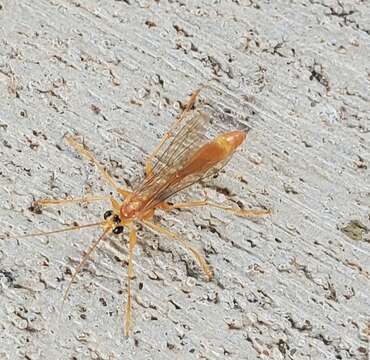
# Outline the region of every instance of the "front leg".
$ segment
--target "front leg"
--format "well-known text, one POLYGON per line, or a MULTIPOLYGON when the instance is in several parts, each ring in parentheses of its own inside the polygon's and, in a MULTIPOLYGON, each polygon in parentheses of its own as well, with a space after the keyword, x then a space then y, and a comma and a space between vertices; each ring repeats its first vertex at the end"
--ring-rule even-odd
POLYGON ((124 188, 119 186, 108 172, 100 163, 95 157, 92 152, 88 150, 85 146, 77 142, 73 136, 67 135, 65 138, 69 145, 71 146, 84 157, 93 163, 98 169, 102 176, 118 193, 124 197, 128 196, 131 192, 124 188))
POLYGON ((92 196, 88 196, 77 198, 55 199, 43 199, 37 200, 33 203, 35 207, 36 206, 51 206, 68 204, 77 203, 89 203, 101 201, 110 201, 115 212, 119 213, 120 207, 119 203, 111 196, 105 195, 99 196, 101 195, 90 195, 92 196))

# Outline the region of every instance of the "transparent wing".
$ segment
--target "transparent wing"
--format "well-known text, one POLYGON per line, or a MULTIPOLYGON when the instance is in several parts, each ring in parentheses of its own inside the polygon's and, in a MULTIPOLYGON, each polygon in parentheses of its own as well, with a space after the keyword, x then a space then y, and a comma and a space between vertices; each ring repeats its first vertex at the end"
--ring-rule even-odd
POLYGON ((205 113, 197 111, 193 111, 186 116, 182 125, 174 134, 167 146, 163 146, 159 151, 157 159, 153 167, 153 171, 156 176, 160 175, 162 171, 166 171, 165 169, 169 167, 173 168, 177 168, 182 165, 184 161, 204 143, 208 140, 205 135, 206 127, 209 121, 209 116, 205 113))
MULTIPOLYGON (((189 112, 175 129, 171 130, 174 135, 163 144, 160 148, 153 167, 153 173, 139 184, 134 191, 144 197, 149 199, 146 209, 152 207, 177 192, 187 187, 208 175, 203 172, 192 174, 174 183, 170 180, 177 171, 181 169, 189 158, 198 151, 200 147, 209 141, 205 134, 209 120, 208 114, 197 110, 189 112)), ((206 172, 213 171, 218 171, 211 169, 206 172)))
POLYGON ((155 207, 155 206, 169 198, 175 194, 199 181, 209 178, 215 175, 227 164, 231 157, 231 154, 229 157, 206 171, 201 171, 187 176, 180 181, 175 184, 167 183, 156 193, 152 196, 150 200, 147 204, 144 210, 155 207))

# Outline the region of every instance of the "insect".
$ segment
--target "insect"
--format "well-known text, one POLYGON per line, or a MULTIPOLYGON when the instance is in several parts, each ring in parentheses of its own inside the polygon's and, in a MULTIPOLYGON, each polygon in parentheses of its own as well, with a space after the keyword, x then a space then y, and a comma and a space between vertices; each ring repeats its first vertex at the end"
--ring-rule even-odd
POLYGON ((237 130, 223 133, 210 140, 205 135, 209 121, 209 117, 207 113, 201 110, 193 109, 200 91, 200 88, 193 93, 174 123, 148 158, 145 167, 146 177, 131 191, 120 186, 87 148, 70 135, 66 136, 66 141, 79 153, 88 160, 95 164, 103 178, 109 183, 124 200, 120 202, 111 196, 90 195, 81 198, 53 199, 43 199, 36 202, 36 206, 49 206, 83 202, 88 203, 100 201, 109 201, 112 207, 104 213, 103 220, 98 223, 75 226, 53 231, 17 236, 17 238, 33 236, 46 235, 92 227, 102 227, 102 234, 89 245, 75 270, 64 293, 63 302, 65 302, 75 279, 100 242, 112 233, 116 235, 123 234, 125 227, 128 231, 128 259, 127 298, 124 325, 124 334, 129 336, 132 320, 132 306, 131 283, 134 276, 133 263, 133 258, 137 237, 136 225, 140 224, 156 233, 161 234, 177 241, 192 254, 209 281, 213 274, 203 256, 181 236, 154 222, 153 217, 156 209, 167 211, 207 206, 224 210, 243 217, 268 215, 271 211, 263 209, 255 209, 247 210, 225 206, 208 200, 197 200, 174 204, 166 202, 173 195, 199 181, 216 174, 229 160, 235 151, 246 139, 247 132, 237 130))

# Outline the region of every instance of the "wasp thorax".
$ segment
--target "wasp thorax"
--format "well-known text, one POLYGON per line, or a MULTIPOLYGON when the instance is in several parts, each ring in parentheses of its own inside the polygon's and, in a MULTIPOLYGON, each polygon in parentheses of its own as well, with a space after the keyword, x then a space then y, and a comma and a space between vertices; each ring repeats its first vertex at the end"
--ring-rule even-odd
POLYGON ((137 213, 143 208, 143 201, 140 199, 127 199, 123 204, 120 210, 121 219, 125 219, 125 220, 134 218, 137 213))

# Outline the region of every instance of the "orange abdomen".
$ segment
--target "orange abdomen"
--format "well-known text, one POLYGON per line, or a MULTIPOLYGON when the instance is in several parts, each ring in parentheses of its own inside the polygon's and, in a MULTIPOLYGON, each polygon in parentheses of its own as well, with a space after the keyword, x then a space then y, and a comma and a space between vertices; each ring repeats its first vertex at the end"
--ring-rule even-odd
POLYGON ((181 170, 177 171, 176 178, 180 179, 188 175, 200 172, 204 172, 221 162, 227 159, 246 138, 246 133, 242 131, 232 131, 221 134, 212 141, 202 146, 188 161, 181 170))

